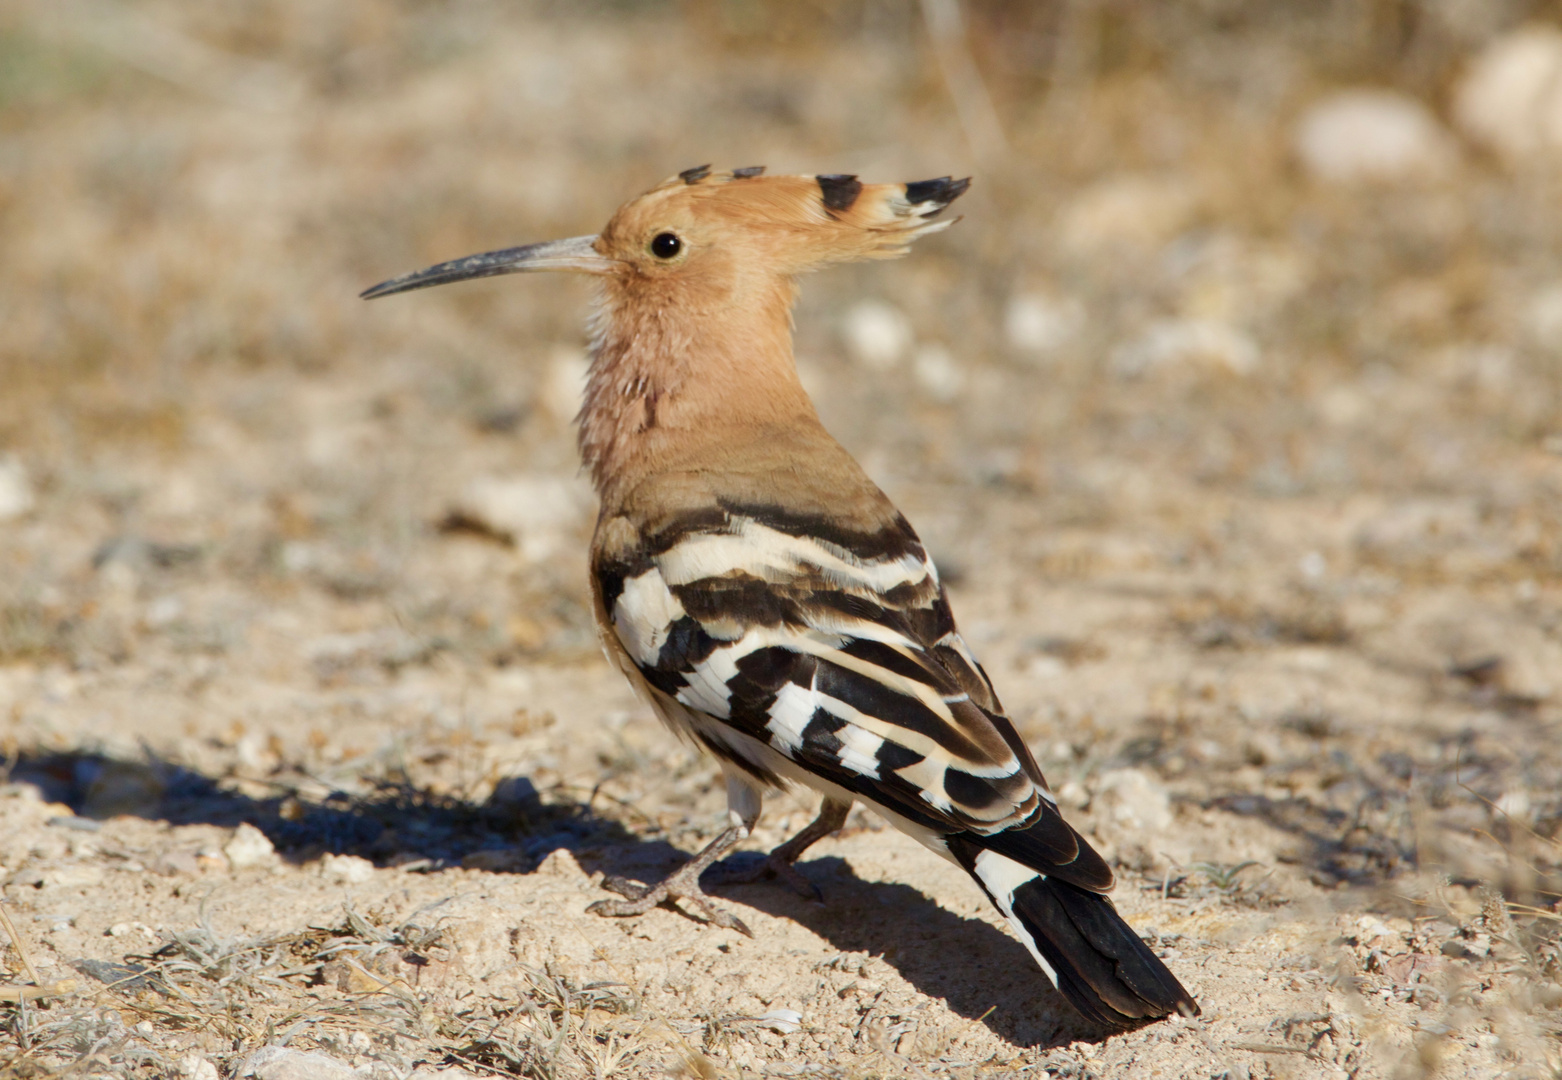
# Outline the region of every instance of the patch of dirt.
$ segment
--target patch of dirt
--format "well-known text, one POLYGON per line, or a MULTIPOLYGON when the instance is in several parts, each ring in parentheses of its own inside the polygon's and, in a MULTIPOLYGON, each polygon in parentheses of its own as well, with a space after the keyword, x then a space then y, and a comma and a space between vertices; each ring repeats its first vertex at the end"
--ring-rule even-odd
MULTIPOLYGON (((6 931, 0 1003, 0 1076, 667 1076, 1557 1077, 1562 1043, 1562 362, 1544 329, 1562 248, 1555 168, 1511 168, 1452 136, 1438 175, 1353 186, 1309 179, 1290 150, 1296 115, 1331 86, 1388 79, 1435 105, 1475 51, 1527 12, 1427 24, 1413 41, 1278 3, 1194 16, 1181 5, 971 5, 970 40, 1005 131, 1003 147, 965 130, 917 6, 847 3, 802 20, 792 5, 317 5, 298 0, 72 6, 36 2, 0 15, 0 386, 0 846, 6 931), (653 879, 717 833, 726 802, 716 767, 663 732, 597 652, 584 573, 593 504, 572 452, 587 293, 575 282, 511 279, 361 304, 362 287, 444 257, 596 229, 625 197, 703 160, 889 179, 974 173, 964 221, 905 260, 807 279, 798 319, 799 366, 829 425, 909 514, 946 572, 957 616, 1071 817, 1118 868, 1117 905, 1204 1005, 1204 1016, 1107 1034, 1078 1019, 962 874, 860 810, 801 865, 826 905, 767 882, 718 890, 753 940, 667 909, 617 922, 585 915, 607 874, 653 879), (887 304, 905 348, 862 352, 863 299, 887 304)), ((810 820, 815 806, 791 794, 771 802, 749 849, 767 849, 810 820)))

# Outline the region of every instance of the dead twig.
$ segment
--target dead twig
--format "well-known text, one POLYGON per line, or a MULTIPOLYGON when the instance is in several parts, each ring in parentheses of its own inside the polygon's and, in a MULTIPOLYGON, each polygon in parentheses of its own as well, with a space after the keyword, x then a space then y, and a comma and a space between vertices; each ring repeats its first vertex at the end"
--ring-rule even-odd
POLYGON ((921 0, 922 15, 934 48, 934 52, 960 121, 975 156, 985 163, 997 163, 1007 153, 1008 145, 992 98, 969 48, 965 26, 958 0, 921 0))
POLYGON ((28 956, 25 946, 10 917, 6 910, 4 902, 0 900, 0 921, 4 926, 11 939, 20 961, 29 978, 34 985, 41 987, 42 983, 28 956))
POLYGON ((78 981, 74 979, 63 979, 46 985, 38 983, 28 986, 13 984, 0 984, 0 1002, 15 1003, 38 1000, 65 995, 75 991, 78 981))

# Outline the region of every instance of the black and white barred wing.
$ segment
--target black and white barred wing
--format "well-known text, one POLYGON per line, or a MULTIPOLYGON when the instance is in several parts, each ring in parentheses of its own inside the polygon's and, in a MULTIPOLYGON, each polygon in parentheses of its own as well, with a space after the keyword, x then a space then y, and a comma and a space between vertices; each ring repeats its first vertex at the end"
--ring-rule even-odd
POLYGON ((769 784, 793 777, 861 799, 885 811, 899 826, 964 867, 993 901, 1055 986, 1086 1016, 1111 1026, 1198 1008, 1190 995, 1101 895, 1113 885, 1110 868, 1060 817, 1040 773, 956 630, 933 566, 905 522, 872 538, 827 533, 816 523, 730 510, 718 521, 673 531, 618 561, 605 560, 596 568, 600 600, 627 661, 665 702, 662 712, 722 758, 769 784))
POLYGON ((1093 891, 1111 888, 1111 871, 1060 817, 1042 777, 956 630, 933 566, 905 523, 886 536, 819 538, 817 524, 731 513, 720 523, 662 540, 654 553, 598 571, 604 607, 619 642, 646 682, 691 714, 693 735, 718 755, 771 784, 784 779, 773 755, 902 819, 923 842, 949 854, 946 837, 956 836, 1093 891))

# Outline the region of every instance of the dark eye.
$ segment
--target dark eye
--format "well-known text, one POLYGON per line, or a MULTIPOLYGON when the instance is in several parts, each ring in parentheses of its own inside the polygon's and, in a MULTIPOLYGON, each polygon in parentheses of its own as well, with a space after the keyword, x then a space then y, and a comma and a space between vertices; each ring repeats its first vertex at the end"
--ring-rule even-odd
POLYGON ((655 256, 662 259, 670 259, 679 254, 683 247, 683 243, 678 236, 669 232, 664 232, 656 236, 651 242, 650 249, 655 256))

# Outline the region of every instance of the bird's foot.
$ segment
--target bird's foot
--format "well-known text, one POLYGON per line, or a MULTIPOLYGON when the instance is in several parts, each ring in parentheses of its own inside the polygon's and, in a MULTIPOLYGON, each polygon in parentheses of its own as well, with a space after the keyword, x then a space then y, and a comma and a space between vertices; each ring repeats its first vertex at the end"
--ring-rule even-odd
POLYGON ((803 876, 791 860, 774 852, 758 859, 746 859, 741 862, 729 859, 711 868, 706 878, 712 886, 755 883, 773 876, 803 898, 823 904, 825 900, 819 887, 803 876))
POLYGON ((714 868, 713 884, 733 884, 755 882, 773 875, 802 897, 823 904, 824 900, 820 889, 801 875, 795 865, 804 852, 815 842, 837 831, 843 826, 851 807, 850 801, 840 801, 827 797, 823 801, 818 815, 810 824, 758 861, 745 865, 735 865, 730 861, 714 868))
POLYGON ((601 887, 628 898, 623 900, 604 900, 593 903, 585 910, 594 914, 611 917, 624 917, 644 914, 656 906, 682 900, 695 908, 709 923, 753 937, 752 931, 739 919, 711 902, 699 886, 695 863, 690 863, 658 884, 649 886, 639 884, 619 876, 607 877, 601 887))
POLYGON ((682 900, 693 906, 711 924, 737 931, 752 938, 752 932, 741 920, 713 904, 700 888, 699 881, 701 874, 724 855, 731 847, 749 834, 749 827, 737 825, 726 830, 686 864, 661 882, 650 886, 640 885, 618 876, 607 877, 602 884, 604 888, 628 898, 624 900, 604 900, 593 903, 585 910, 595 914, 612 917, 624 917, 644 914, 659 905, 682 900))

